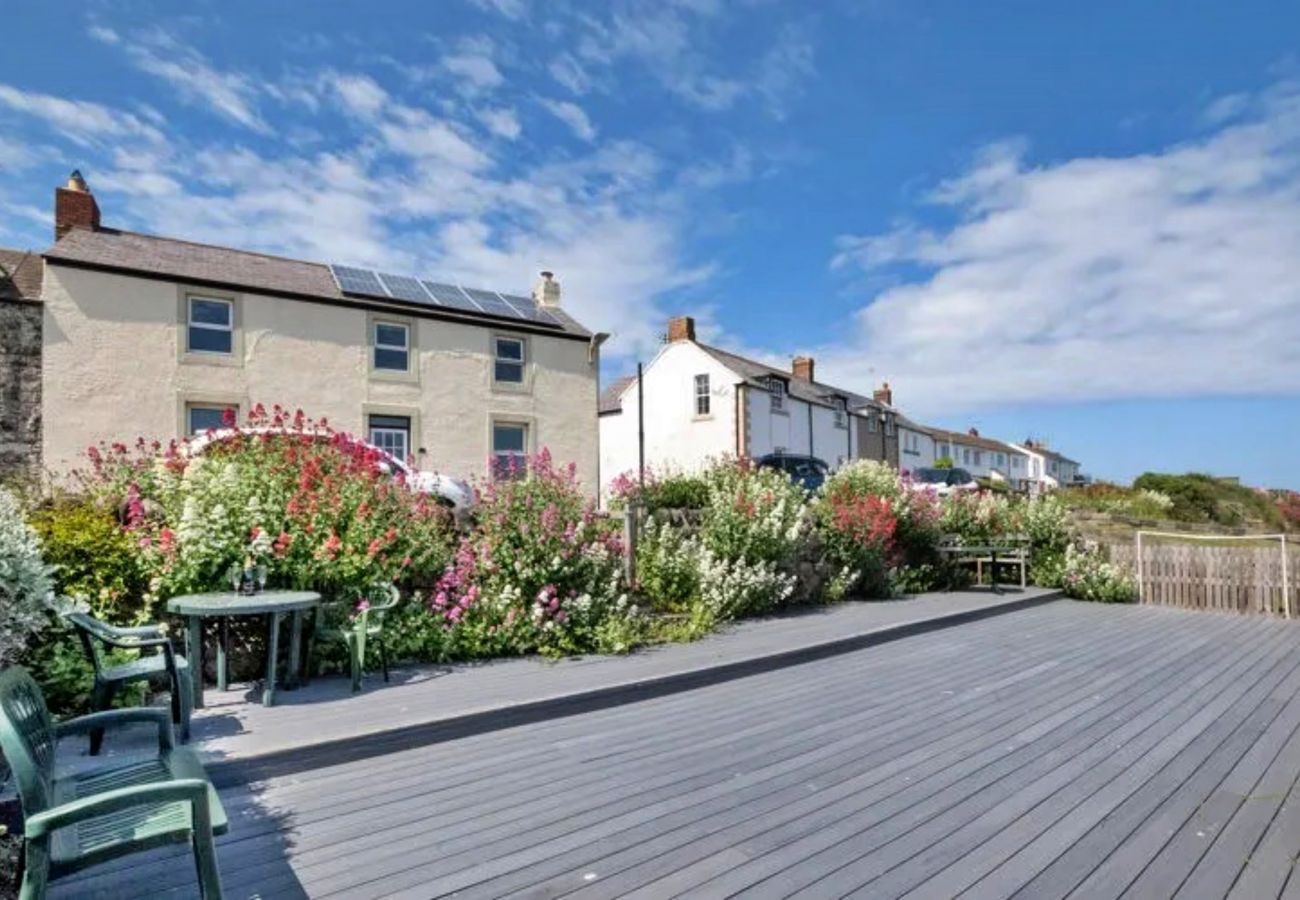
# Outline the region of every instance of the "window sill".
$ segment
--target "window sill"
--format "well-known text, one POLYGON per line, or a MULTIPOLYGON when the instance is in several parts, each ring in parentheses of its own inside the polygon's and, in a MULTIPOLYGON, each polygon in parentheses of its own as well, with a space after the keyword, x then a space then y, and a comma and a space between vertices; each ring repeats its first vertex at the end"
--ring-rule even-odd
POLYGON ((711 421, 716 417, 710 412, 709 414, 697 414, 692 417, 691 422, 700 422, 711 421))
POLYGON ((492 391, 496 393, 509 394, 532 394, 532 389, 531 383, 527 380, 523 382, 509 382, 499 381, 494 379, 492 383, 492 391))
POLYGON ((789 417, 790 414, 788 410, 780 409, 771 409, 770 412, 772 415, 776 415, 785 417, 789 417))
POLYGON ((186 365, 205 365, 229 367, 243 367, 243 359, 232 353, 223 353, 185 350, 181 353, 180 363, 186 365))
POLYGON ((371 368, 368 374, 370 379, 376 381, 414 384, 418 385, 420 380, 418 372, 412 371, 405 371, 371 368))

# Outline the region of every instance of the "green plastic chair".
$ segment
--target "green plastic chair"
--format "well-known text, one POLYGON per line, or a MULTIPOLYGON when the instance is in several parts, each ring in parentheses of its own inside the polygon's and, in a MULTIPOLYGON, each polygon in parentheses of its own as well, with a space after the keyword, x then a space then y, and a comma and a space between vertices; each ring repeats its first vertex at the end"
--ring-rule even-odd
MULTIPOLYGON (((86 656, 94 671, 92 707, 95 712, 110 709, 114 697, 121 688, 137 682, 146 682, 154 686, 164 682, 170 694, 172 722, 179 727, 182 742, 187 743, 190 737, 190 722, 193 703, 193 688, 185 657, 176 654, 164 629, 159 625, 122 628, 110 625, 84 612, 72 612, 64 616, 76 629, 86 656), (110 665, 105 651, 110 648, 140 650, 158 649, 156 653, 148 653, 127 663, 110 665)), ((90 755, 98 755, 102 746, 104 729, 97 729, 89 734, 90 755)))
POLYGON ((24 669, 16 667, 0 672, 0 749, 15 777, 24 819, 24 850, 19 900, 43 899, 50 881, 93 865, 169 843, 188 842, 192 845, 201 897, 221 898, 220 877, 213 836, 227 831, 227 816, 197 757, 190 749, 176 746, 167 709, 136 708, 95 713, 54 725, 38 685, 24 669), (149 722, 158 728, 158 755, 56 777, 53 771, 58 740, 120 725, 149 722))
POLYGON ((377 648, 385 684, 390 681, 388 656, 384 630, 384 620, 401 602, 400 592, 392 585, 383 585, 373 590, 368 605, 358 609, 341 602, 326 604, 317 613, 312 643, 323 640, 342 641, 347 646, 349 654, 352 693, 358 693, 361 689, 368 645, 373 643, 377 648))

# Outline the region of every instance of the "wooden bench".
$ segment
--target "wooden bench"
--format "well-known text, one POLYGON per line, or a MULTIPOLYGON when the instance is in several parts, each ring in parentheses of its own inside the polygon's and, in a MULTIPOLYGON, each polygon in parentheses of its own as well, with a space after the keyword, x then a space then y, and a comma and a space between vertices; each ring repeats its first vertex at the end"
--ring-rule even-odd
POLYGON ((1021 589, 1027 587, 1028 567, 1030 563, 1030 549, 1028 539, 1017 537, 976 545, 965 545, 958 537, 950 536, 941 541, 938 549, 941 555, 958 564, 974 564, 976 571, 976 584, 982 584, 984 566, 988 564, 990 572, 990 585, 996 593, 999 589, 997 578, 997 567, 1005 565, 1019 567, 1021 589))
POLYGON ((15 778, 25 822, 20 900, 37 900, 45 895, 49 881, 102 862, 169 843, 190 842, 193 851, 201 897, 221 898, 221 885, 213 837, 228 830, 224 809, 197 756, 185 747, 176 747, 169 709, 141 708, 99 712, 54 725, 38 685, 24 669, 15 667, 0 673, 0 748, 15 778), (158 731, 158 754, 59 776, 54 773, 57 742, 62 738, 126 724, 154 723, 158 731))

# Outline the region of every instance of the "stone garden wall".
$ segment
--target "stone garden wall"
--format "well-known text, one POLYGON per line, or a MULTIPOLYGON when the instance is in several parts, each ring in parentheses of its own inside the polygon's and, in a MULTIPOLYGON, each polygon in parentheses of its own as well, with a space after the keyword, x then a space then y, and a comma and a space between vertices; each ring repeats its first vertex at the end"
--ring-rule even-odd
POLYGON ((39 303, 31 302, 0 300, 0 481, 35 474, 39 471, 42 427, 41 408, 42 308, 39 303))

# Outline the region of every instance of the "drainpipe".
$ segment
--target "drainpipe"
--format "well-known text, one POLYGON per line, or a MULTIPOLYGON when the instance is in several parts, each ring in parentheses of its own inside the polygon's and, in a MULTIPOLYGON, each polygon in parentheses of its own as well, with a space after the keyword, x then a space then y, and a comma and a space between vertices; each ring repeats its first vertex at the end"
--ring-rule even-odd
POLYGON ((815 457, 814 444, 813 417, 813 404, 809 401, 806 406, 808 412, 807 417, 809 432, 808 441, 810 457, 815 457))

